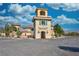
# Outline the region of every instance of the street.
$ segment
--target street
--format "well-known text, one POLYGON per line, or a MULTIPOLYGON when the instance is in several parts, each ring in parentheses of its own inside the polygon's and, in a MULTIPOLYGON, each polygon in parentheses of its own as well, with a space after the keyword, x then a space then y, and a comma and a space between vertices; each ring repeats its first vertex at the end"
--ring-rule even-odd
POLYGON ((4 38, 6 39, 0 38, 0 56, 79 56, 79 37, 66 37, 64 38, 54 39, 50 39, 44 40, 46 39, 42 40, 44 39, 40 40, 42 39, 38 40, 32 39, 34 40, 26 39, 27 40, 22 39, 18 40, 16 39, 12 40, 11 38, 4 38))

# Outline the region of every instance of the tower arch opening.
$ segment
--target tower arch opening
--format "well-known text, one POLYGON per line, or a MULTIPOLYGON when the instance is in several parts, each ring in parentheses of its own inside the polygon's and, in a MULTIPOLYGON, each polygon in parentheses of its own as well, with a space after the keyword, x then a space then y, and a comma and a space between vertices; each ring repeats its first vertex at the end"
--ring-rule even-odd
POLYGON ((45 11, 40 11, 40 15, 45 15, 45 11))

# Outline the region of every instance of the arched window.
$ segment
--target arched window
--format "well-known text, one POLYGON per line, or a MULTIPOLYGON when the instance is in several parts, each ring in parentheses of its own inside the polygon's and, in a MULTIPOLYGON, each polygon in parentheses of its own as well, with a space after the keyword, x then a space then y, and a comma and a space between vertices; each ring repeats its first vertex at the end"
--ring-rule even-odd
POLYGON ((40 15, 45 15, 45 11, 40 11, 40 15))

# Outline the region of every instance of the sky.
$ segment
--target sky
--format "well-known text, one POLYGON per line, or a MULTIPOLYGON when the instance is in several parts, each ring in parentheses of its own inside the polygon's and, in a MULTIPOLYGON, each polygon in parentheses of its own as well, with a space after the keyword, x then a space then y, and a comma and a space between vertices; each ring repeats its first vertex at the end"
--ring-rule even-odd
POLYGON ((77 3, 0 3, 0 28, 4 27, 6 23, 11 23, 16 24, 17 23, 21 25, 23 27, 25 27, 29 25, 32 25, 34 23, 32 21, 34 16, 36 16, 35 10, 37 9, 35 8, 47 8, 48 10, 48 16, 51 16, 52 20, 52 25, 58 24, 62 27, 64 31, 70 31, 79 32, 79 4, 77 3))

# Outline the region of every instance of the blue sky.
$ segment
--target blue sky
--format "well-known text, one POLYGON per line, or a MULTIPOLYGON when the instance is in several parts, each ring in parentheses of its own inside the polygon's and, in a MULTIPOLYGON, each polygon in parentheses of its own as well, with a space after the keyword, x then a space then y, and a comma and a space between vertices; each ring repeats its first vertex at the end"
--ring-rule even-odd
POLYGON ((35 13, 36 8, 47 8, 48 10, 48 15, 52 17, 52 24, 54 25, 58 23, 59 24, 61 25, 65 32, 66 31, 75 31, 79 32, 79 4, 77 3, 50 3, 52 4, 48 3, 41 3, 43 4, 39 3, 19 3, 21 4, 17 3, 18 4, 14 3, 16 4, 8 3, 9 4, 5 3, 4 4, 0 4, 0 28, 4 27, 4 26, 7 22, 10 23, 17 23, 21 25, 23 27, 33 24, 32 19, 36 14, 35 13))

